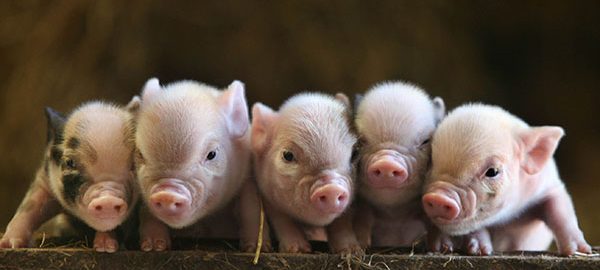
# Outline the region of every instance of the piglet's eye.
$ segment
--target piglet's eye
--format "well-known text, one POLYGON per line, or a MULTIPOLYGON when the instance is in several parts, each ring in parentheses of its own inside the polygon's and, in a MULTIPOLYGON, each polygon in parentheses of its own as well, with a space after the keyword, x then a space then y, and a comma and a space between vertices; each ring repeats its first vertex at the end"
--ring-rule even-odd
POLYGON ((283 154, 283 158, 286 162, 290 162, 294 161, 294 154, 292 152, 288 151, 284 151, 283 154))
POLYGON ((66 161, 65 159, 65 164, 67 168, 72 170, 76 169, 76 164, 74 160, 72 159, 67 159, 66 161))
POLYGON ((421 145, 421 146, 425 146, 426 145, 430 142, 430 138, 428 138, 422 142, 421 145))
POLYGON ((485 176, 489 178, 494 178, 499 175, 500 171, 499 169, 495 168, 490 168, 485 172, 485 176))
POLYGON ((213 160, 216 156, 216 151, 210 151, 207 155, 207 160, 213 160))

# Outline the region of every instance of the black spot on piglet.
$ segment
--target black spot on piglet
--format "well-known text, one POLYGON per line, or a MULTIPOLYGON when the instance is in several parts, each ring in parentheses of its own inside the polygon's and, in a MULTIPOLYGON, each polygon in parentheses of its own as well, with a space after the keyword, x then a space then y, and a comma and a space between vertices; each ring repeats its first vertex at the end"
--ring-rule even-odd
POLYGON ((80 187, 85 183, 85 178, 78 172, 72 172, 74 173, 67 174, 63 176, 63 194, 65 199, 67 203, 72 204, 76 201, 75 200, 79 194, 80 187))
POLYGON ((48 143, 52 142, 56 145, 62 143, 62 136, 66 119, 63 115, 50 107, 46 107, 45 110, 47 121, 48 128, 47 133, 47 141, 48 143))
POLYGON ((57 145, 53 145, 50 150, 50 157, 54 163, 58 166, 60 165, 63 152, 57 145))
POLYGON ((73 150, 77 149, 80 145, 80 140, 78 138, 72 137, 67 140, 67 145, 66 143, 67 148, 73 149, 73 150))

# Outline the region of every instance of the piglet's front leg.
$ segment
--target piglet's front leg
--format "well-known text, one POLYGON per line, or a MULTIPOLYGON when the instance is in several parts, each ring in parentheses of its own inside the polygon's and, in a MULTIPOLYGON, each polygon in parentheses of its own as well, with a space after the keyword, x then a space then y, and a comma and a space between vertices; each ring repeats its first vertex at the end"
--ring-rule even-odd
POLYGON ((103 232, 97 231, 95 235, 94 242, 94 250, 101 252, 113 253, 117 251, 119 247, 118 241, 116 235, 115 231, 111 231, 103 232))
POLYGON ((427 243, 428 249, 432 252, 447 254, 445 253, 451 253, 454 251, 455 247, 453 240, 451 236, 442 232, 436 226, 432 224, 428 224, 427 237, 427 243))
POLYGON ((43 184, 40 177, 31 186, 15 215, 9 223, 4 234, 0 240, 0 248, 22 248, 30 246, 31 238, 33 233, 40 225, 60 212, 61 207, 48 190, 43 184))
MULTIPOLYGON (((242 188, 239 199, 239 209, 238 214, 240 221, 240 249, 244 252, 255 252, 257 247, 261 220, 260 219, 261 211, 260 206, 261 204, 256 186, 252 180, 248 179, 242 188)), ((271 241, 269 233, 269 228, 266 216, 264 216, 263 225, 261 252, 268 252, 272 251, 271 241)))
POLYGON ((153 216, 146 207, 141 207, 140 212, 140 246, 141 250, 146 251, 162 251, 170 249, 171 241, 169 227, 165 224, 153 216))
POLYGON ((588 254, 592 252, 591 246, 585 241, 583 234, 578 225, 576 214, 570 197, 564 187, 564 185, 552 191, 544 203, 543 208, 543 212, 544 220, 554 234, 560 254, 569 256, 574 254, 577 252, 588 253, 588 254))
POLYGON ((291 218, 275 209, 266 202, 264 202, 271 225, 279 241, 279 252, 286 253, 306 253, 311 252, 311 247, 302 228, 291 218))
POLYGON ((365 203, 361 201, 357 201, 356 205, 356 209, 354 213, 353 220, 353 228, 357 239, 360 244, 361 248, 365 250, 372 245, 372 232, 374 224, 375 219, 373 211, 371 207, 365 203))
POLYGON ((476 231, 468 234, 463 237, 465 242, 464 246, 468 255, 490 255, 493 251, 493 247, 491 239, 489 232, 485 227, 481 229, 476 231))
POLYGON ((353 211, 347 211, 329 225, 326 227, 327 231, 328 242, 331 250, 334 253, 345 255, 363 255, 364 251, 361 246, 357 238, 352 224, 354 215, 353 211))

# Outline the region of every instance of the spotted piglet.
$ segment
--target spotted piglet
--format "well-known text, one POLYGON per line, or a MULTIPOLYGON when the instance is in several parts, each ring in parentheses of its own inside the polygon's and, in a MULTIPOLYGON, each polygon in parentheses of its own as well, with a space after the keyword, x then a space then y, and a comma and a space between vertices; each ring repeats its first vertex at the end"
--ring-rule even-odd
POLYGON ((0 241, 0 248, 17 248, 30 246, 33 232, 44 222, 63 211, 79 219, 96 231, 94 242, 95 250, 103 252, 115 252, 119 246, 116 237, 115 228, 124 222, 132 210, 137 199, 132 162, 134 144, 130 113, 122 108, 102 102, 93 102, 82 105, 66 118, 48 107, 46 113, 48 122, 47 147, 42 165, 18 210, 8 225, 5 233, 0 241))
POLYGON ((577 252, 591 253, 591 249, 580 230, 571 199, 558 172, 553 155, 564 132, 562 128, 555 126, 532 127, 499 107, 479 104, 468 104, 454 109, 440 124, 432 140, 432 164, 431 175, 427 179, 422 200, 426 213, 442 232, 432 240, 432 248, 437 251, 442 245, 450 246, 455 245, 448 236, 461 236, 464 240, 464 249, 470 254, 489 254, 493 251, 536 250, 546 250, 554 238, 560 253, 564 255, 571 255, 577 252))
POLYGON ((271 225, 279 241, 279 252, 309 252, 311 248, 307 240, 306 229, 312 226, 322 227, 328 225, 345 211, 352 198, 353 190, 351 155, 356 139, 355 135, 351 132, 347 100, 344 95, 338 95, 338 99, 327 95, 312 93, 304 93, 292 97, 284 103, 277 112, 262 104, 258 103, 253 106, 252 137, 252 147, 255 160, 255 171, 258 184, 271 225))
POLYGON ((136 115, 136 170, 145 206, 141 211, 140 245, 143 251, 167 249, 171 247, 171 237, 241 238, 241 249, 248 252, 256 247, 260 213, 257 189, 249 177, 250 161, 250 141, 249 120, 244 85, 237 80, 223 90, 193 81, 181 81, 162 86, 156 78, 147 81, 142 92, 141 98, 134 98, 130 104, 136 115))

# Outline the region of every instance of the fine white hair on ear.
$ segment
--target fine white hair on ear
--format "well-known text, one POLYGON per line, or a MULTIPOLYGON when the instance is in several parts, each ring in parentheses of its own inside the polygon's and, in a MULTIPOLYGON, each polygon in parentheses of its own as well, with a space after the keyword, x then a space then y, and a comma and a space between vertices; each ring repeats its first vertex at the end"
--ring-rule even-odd
POLYGON ((547 163, 552 157, 557 147, 560 140, 564 135, 564 131, 561 127, 555 126, 543 126, 539 127, 533 127, 524 132, 520 136, 522 141, 525 146, 525 152, 522 166, 527 173, 531 174, 535 174, 542 170, 547 163))
POLYGON ((266 143, 271 126, 277 116, 277 112, 265 105, 257 101, 252 107, 252 127, 251 144, 254 151, 259 153, 263 151, 266 145, 266 143))
POLYGON ((440 124, 438 123, 444 118, 445 114, 445 105, 443 99, 440 97, 434 97, 432 101, 434 109, 434 115, 436 120, 436 124, 440 124))
POLYGON ((346 94, 340 92, 335 94, 335 99, 341 102, 348 108, 350 108, 351 105, 350 100, 346 94))
POLYGON ((126 110, 132 113, 137 112, 141 104, 141 98, 137 95, 136 94, 126 106, 126 110))
POLYGON ((161 89, 161 87, 158 79, 156 78, 150 78, 145 84, 142 91, 142 98, 144 101, 148 101, 158 94, 161 89))
POLYGON ((235 80, 228 86, 219 99, 219 103, 227 118, 227 126, 228 130, 233 137, 242 137, 246 132, 250 124, 249 121, 248 108, 245 96, 245 88, 243 83, 237 80, 235 80))

